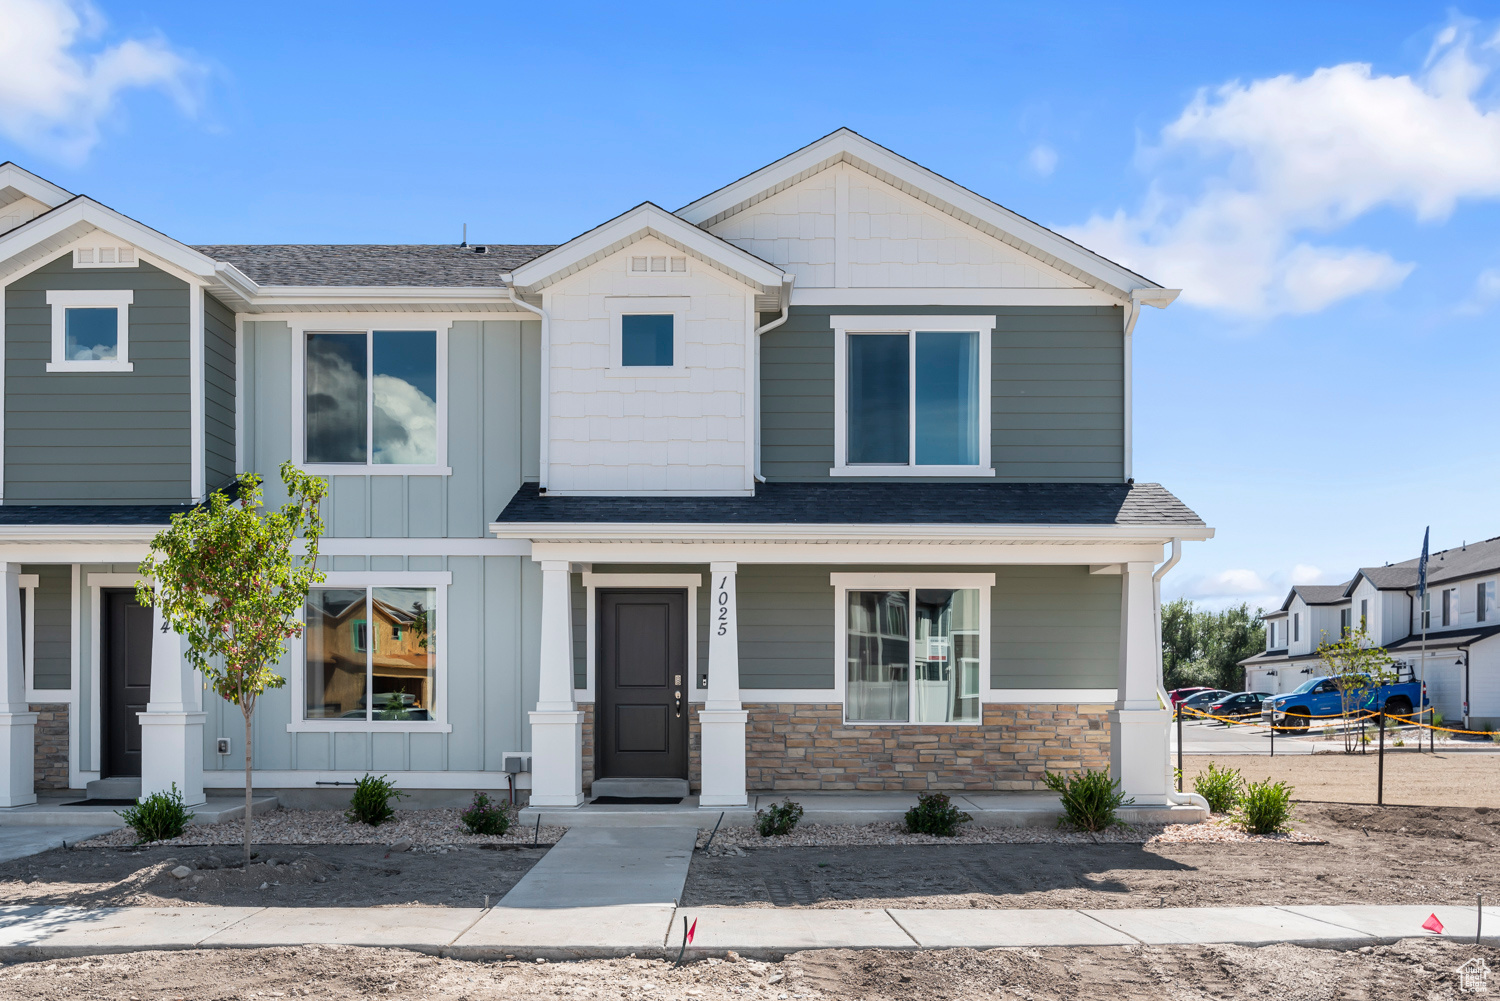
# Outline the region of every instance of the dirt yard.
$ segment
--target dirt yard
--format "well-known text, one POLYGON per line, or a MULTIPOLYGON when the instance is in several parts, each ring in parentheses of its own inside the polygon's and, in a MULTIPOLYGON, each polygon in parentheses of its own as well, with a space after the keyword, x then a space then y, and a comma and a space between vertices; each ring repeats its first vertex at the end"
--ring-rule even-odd
POLYGON ((260 846, 248 872, 238 866, 243 856, 238 848, 182 847, 58 849, 0 865, 0 904, 39 904, 93 907, 138 905, 347 906, 414 905, 481 907, 487 893, 493 902, 510 889, 548 849, 492 846, 396 851, 380 845, 267 846, 260 846), (184 865, 194 871, 180 879, 171 872, 184 865))
MULTIPOLYGON (((1464 751, 1444 752, 1433 754, 1405 750, 1385 755, 1385 804, 1500 808, 1500 753, 1464 751)), ((1213 759, 1222 767, 1238 768, 1252 782, 1269 777, 1291 783, 1296 800, 1375 804, 1378 757, 1373 749, 1367 754, 1322 753, 1313 755, 1245 756, 1185 756, 1183 765, 1188 789, 1194 776, 1213 759)))
POLYGON ((1500 967, 1500 950, 1435 940, 1408 940, 1397 944, 1343 952, 1282 945, 1257 948, 1230 946, 1145 947, 909 952, 825 951, 796 954, 779 963, 707 960, 676 967, 658 960, 626 959, 562 963, 471 963, 397 951, 327 947, 250 950, 152 952, 15 964, 0 970, 0 996, 10 1001, 47 1001, 67 997, 156 998, 190 1001, 300 997, 337 1001, 383 997, 493 1001, 522 997, 544 999, 606 998, 633 1001, 684 998, 704 1001, 857 998, 875 1001, 935 1001, 995 997, 1030 999, 1110 998, 1114 1001, 1217 998, 1226 1001, 1290 997, 1305 1001, 1332 999, 1456 999, 1475 996, 1461 992, 1455 968, 1478 955, 1494 970, 1500 967))
POLYGON ((742 855, 694 855, 682 904, 830 907, 1030 908, 1180 906, 1305 903, 1473 903, 1476 892, 1500 900, 1500 867, 1493 862, 1500 839, 1500 811, 1299 804, 1294 815, 1298 829, 1326 840, 1326 844, 1020 844, 803 848, 751 847, 742 855))

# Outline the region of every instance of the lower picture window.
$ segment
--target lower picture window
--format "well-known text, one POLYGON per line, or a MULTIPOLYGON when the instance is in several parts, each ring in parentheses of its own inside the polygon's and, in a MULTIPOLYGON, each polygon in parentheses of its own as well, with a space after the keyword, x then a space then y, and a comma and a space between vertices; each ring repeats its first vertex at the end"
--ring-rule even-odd
POLYGON ((345 588, 315 588, 308 598, 306 622, 305 720, 435 721, 434 710, 437 684, 436 589, 424 587, 387 587, 345 588))
POLYGON ((851 590, 847 592, 847 720, 858 722, 906 722, 925 723, 980 722, 980 590, 917 588, 904 590, 851 590))

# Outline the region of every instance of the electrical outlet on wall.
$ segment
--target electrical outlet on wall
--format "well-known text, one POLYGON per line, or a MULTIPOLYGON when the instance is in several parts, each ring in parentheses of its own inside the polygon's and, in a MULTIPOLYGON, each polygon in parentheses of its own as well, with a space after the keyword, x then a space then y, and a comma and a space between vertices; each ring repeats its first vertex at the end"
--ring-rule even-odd
POLYGON ((221 737, 217 739, 217 753, 221 755, 226 755, 231 753, 231 739, 226 737, 221 737))

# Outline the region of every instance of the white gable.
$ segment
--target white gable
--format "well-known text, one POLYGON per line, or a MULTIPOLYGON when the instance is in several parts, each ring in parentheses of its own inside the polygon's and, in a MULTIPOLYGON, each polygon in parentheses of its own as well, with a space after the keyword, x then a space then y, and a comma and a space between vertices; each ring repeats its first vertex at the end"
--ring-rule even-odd
POLYGON ((51 207, 36 199, 23 195, 18 198, 0 206, 0 233, 4 233, 21 225, 48 211, 51 207))

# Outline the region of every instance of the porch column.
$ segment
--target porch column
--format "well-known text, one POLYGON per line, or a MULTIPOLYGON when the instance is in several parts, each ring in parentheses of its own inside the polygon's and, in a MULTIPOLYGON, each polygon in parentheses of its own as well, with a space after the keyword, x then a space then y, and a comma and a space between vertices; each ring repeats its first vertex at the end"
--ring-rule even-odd
POLYGON ((185 640, 174 631, 168 631, 159 607, 153 609, 150 698, 145 712, 137 714, 142 728, 141 795, 148 796, 156 792, 169 792, 174 783, 186 806, 205 803, 203 788, 203 730, 206 714, 202 709, 202 676, 192 668, 185 654, 185 640))
POLYGON ((1146 561, 1122 564, 1122 599, 1117 701, 1111 714, 1111 775, 1120 782, 1125 794, 1135 798, 1137 805, 1164 805, 1168 789, 1170 711, 1161 707, 1157 693, 1156 600, 1152 577, 1154 565, 1146 561))
POLYGON ((37 801, 34 789, 35 725, 37 715, 31 712, 25 698, 25 685, 20 596, 19 565, 15 563, 0 563, 0 652, 4 658, 4 703, 0 705, 0 753, 6 757, 0 769, 0 808, 30 805, 37 801))
POLYGON ((711 563, 708 684, 706 703, 699 715, 701 731, 701 783, 700 806, 706 808, 743 807, 747 805, 746 782, 746 739, 748 714, 741 706, 738 646, 736 581, 737 564, 732 562, 711 563))
POLYGON ((575 808, 582 805, 582 715, 574 700, 574 667, 569 563, 562 561, 541 561, 542 590, 538 702, 535 710, 529 713, 532 736, 532 786, 529 804, 534 807, 575 808))

